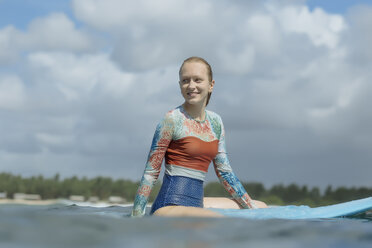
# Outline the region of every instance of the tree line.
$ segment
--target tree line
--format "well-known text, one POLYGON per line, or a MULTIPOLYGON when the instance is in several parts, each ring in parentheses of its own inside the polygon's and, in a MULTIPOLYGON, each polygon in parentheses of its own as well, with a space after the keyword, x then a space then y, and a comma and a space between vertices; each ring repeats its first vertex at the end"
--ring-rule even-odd
MULTIPOLYGON (((307 205, 313 207, 334 204, 359 199, 372 196, 372 188, 362 187, 338 187, 334 188, 329 185, 322 193, 318 187, 309 188, 308 186, 300 186, 293 183, 288 185, 279 184, 275 185, 268 189, 266 189, 262 183, 242 183, 244 187, 252 198, 263 201, 270 205, 307 205)), ((216 182, 211 182, 206 185, 204 191, 206 196, 222 196, 229 197, 229 195, 220 183, 216 182)))
MULTIPOLYGON (((67 198, 71 195, 81 195, 88 199, 92 196, 98 197, 102 200, 106 200, 111 196, 120 196, 131 202, 133 201, 140 181, 134 182, 130 180, 119 179, 115 180, 108 177, 97 177, 89 179, 85 177, 79 178, 75 176, 68 178, 61 179, 59 173, 51 178, 44 178, 42 175, 26 178, 8 173, 0 173, 0 192, 6 192, 8 198, 12 198, 14 193, 39 194, 42 199, 48 199, 67 198)), ((318 187, 313 187, 301 186, 294 184, 285 185, 281 184, 275 185, 267 189, 260 183, 243 183, 244 187, 252 198, 261 200, 271 205, 303 205, 316 206, 325 205, 348 201, 372 196, 372 188, 362 187, 340 187, 334 188, 329 185, 323 193, 318 187)), ((219 182, 211 182, 204 185, 204 195, 213 197, 231 197, 219 182)), ((161 184, 160 180, 157 181, 150 195, 149 200, 151 203, 155 198, 160 188, 161 184)))

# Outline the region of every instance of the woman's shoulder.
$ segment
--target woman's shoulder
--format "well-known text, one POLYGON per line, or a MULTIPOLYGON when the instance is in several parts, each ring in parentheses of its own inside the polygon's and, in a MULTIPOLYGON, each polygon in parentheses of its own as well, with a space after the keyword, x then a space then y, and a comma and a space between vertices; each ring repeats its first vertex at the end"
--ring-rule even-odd
POLYGON ((208 110, 206 110, 207 114, 211 121, 216 122, 221 124, 222 123, 222 119, 220 115, 215 112, 208 110))
POLYGON ((179 106, 177 107, 176 107, 166 112, 165 117, 172 118, 179 116, 181 112, 180 111, 180 106, 179 106))
POLYGON ((172 122, 173 122, 178 119, 179 119, 181 115, 179 107, 177 107, 172 109, 168 111, 167 111, 163 117, 163 121, 172 122))
POLYGON ((207 115, 212 128, 212 129, 216 135, 219 140, 222 133, 223 128, 222 119, 219 114, 216 113, 212 111, 206 110, 207 111, 207 115))

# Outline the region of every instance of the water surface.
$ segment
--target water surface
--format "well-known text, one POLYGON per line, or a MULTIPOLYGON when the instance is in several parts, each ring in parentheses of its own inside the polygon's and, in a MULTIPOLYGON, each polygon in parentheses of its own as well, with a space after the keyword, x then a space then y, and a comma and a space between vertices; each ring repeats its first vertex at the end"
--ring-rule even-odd
POLYGON ((30 206, 9 204, 0 206, 0 247, 14 248, 23 247, 151 247, 230 247, 290 247, 372 247, 372 216, 367 214, 354 218, 322 219, 308 220, 255 220, 232 218, 168 218, 152 216, 146 216, 142 218, 130 218, 131 207, 114 206, 110 207, 95 207, 71 205, 30 206))

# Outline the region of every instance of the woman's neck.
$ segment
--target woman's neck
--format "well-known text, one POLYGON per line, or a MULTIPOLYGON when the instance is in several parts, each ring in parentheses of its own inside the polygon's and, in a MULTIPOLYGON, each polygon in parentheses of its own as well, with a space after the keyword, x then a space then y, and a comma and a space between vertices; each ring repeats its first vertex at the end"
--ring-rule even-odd
POLYGON ((202 105, 191 105, 186 102, 182 105, 183 107, 187 113, 189 115, 194 119, 198 121, 204 121, 205 119, 205 108, 206 108, 204 104, 202 105))

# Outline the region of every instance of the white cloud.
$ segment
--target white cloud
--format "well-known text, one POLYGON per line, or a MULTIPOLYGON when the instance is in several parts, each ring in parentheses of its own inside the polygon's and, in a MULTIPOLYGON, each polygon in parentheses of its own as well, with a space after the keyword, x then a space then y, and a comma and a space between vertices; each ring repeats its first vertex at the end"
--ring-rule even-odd
POLYGON ((249 16, 245 23, 245 28, 243 28, 239 34, 252 40, 256 47, 256 48, 260 49, 260 52, 267 56, 277 55, 280 51, 280 44, 281 40, 280 33, 280 28, 276 22, 275 18, 267 14, 260 13, 249 16))
POLYGON ((20 108, 23 106, 25 99, 25 92, 24 87, 22 81, 19 77, 12 75, 8 75, 4 76, 0 75, 0 110, 2 109, 15 110, 20 108))
POLYGON ((239 51, 232 52, 232 51, 221 50, 216 52, 219 60, 224 61, 224 70, 227 72, 235 74, 246 74, 250 72, 255 62, 256 52, 254 46, 247 44, 249 45, 243 46, 245 47, 240 47, 239 51))
POLYGON ((284 31, 291 32, 302 33, 308 35, 308 36, 316 46, 324 45, 330 48, 336 48, 339 41, 339 33, 346 28, 345 23, 342 16, 334 14, 329 14, 325 12, 320 8, 315 8, 312 13, 307 6, 288 6, 279 10, 275 9, 272 10, 273 14, 277 13, 278 17, 284 31))
MULTIPOLYGON (((210 58, 216 57, 213 52, 221 50, 221 46, 228 45, 228 49, 220 53, 217 57, 226 54, 231 57, 235 56, 240 51, 234 51, 237 44, 229 42, 235 33, 241 29, 233 21, 239 21, 242 14, 234 5, 230 5, 225 2, 212 3, 206 0, 200 1, 144 1, 95 1, 74 1, 73 4, 76 16, 89 25, 102 30, 111 34, 115 41, 112 56, 125 70, 142 71, 157 67, 162 67, 177 63, 182 59, 193 54, 199 54, 210 58)), ((249 66, 251 59, 241 60, 249 66)), ((249 55, 252 50, 248 47, 246 50, 249 55)))
POLYGON ((350 54, 353 63, 357 63, 357 67, 365 67, 369 68, 371 66, 372 58, 372 49, 370 49, 370 44, 372 44, 372 35, 370 31, 370 28, 372 24, 372 6, 356 6, 349 11, 347 17, 349 23, 350 29, 348 33, 344 37, 347 43, 347 48, 350 54))
POLYGON ((22 52, 26 52, 36 50, 58 50, 74 52, 84 52, 91 51, 95 47, 94 42, 89 34, 81 30, 76 29, 74 22, 69 19, 64 13, 53 13, 45 17, 35 19, 30 23, 26 32, 21 31, 10 25, 0 30, 0 63, 7 64, 14 63, 22 52))
POLYGON ((111 62, 106 54, 83 55, 79 56, 72 53, 45 53, 33 53, 28 56, 28 63, 34 73, 41 76, 35 79, 39 84, 53 84, 64 94, 67 99, 75 100, 88 94, 94 90, 100 90, 114 96, 123 96, 128 90, 133 81, 134 76, 129 73, 121 72, 112 61, 111 62))
POLYGON ((210 1, 203 0, 199 1, 194 0, 190 1, 183 0, 179 1, 165 0, 150 1, 146 0, 132 1, 110 0, 106 1, 98 0, 84 0, 86 1, 73 0, 72 5, 75 13, 78 18, 96 28, 104 30, 104 31, 123 28, 134 25, 148 25, 152 23, 167 25, 174 25, 174 23, 183 23, 186 21, 193 21, 192 18, 203 19, 212 11, 213 5, 210 1), (171 23, 167 23, 167 21, 171 21, 171 23))
POLYGON ((206 0, 198 3, 182 1, 177 3, 170 1, 143 1, 89 0, 87 1, 72 1, 76 17, 89 25, 111 34, 115 41, 112 56, 125 70, 142 71, 155 67, 161 67, 177 63, 184 58, 196 54, 208 58, 219 72, 246 74, 266 66, 268 61, 274 61, 288 55, 283 48, 291 49, 290 42, 299 44, 300 40, 296 41, 288 35, 303 34, 315 48, 319 46, 325 46, 329 48, 335 48, 339 41, 339 37, 346 26, 341 15, 331 15, 320 9, 316 9, 311 13, 307 7, 293 1, 283 1, 275 5, 267 3, 255 4, 232 3, 228 1, 221 1, 214 3, 206 0))
POLYGON ((84 51, 91 50, 93 47, 92 41, 88 35, 82 31, 76 29, 74 22, 67 17, 64 13, 54 13, 42 18, 35 19, 29 24, 27 36, 25 39, 26 42, 25 47, 29 46, 33 49, 52 50, 56 50, 61 49, 71 51, 84 51))
POLYGON ((21 34, 18 30, 11 26, 8 26, 0 30, 0 63, 3 64, 15 61, 17 57, 17 48, 19 45, 21 34))

